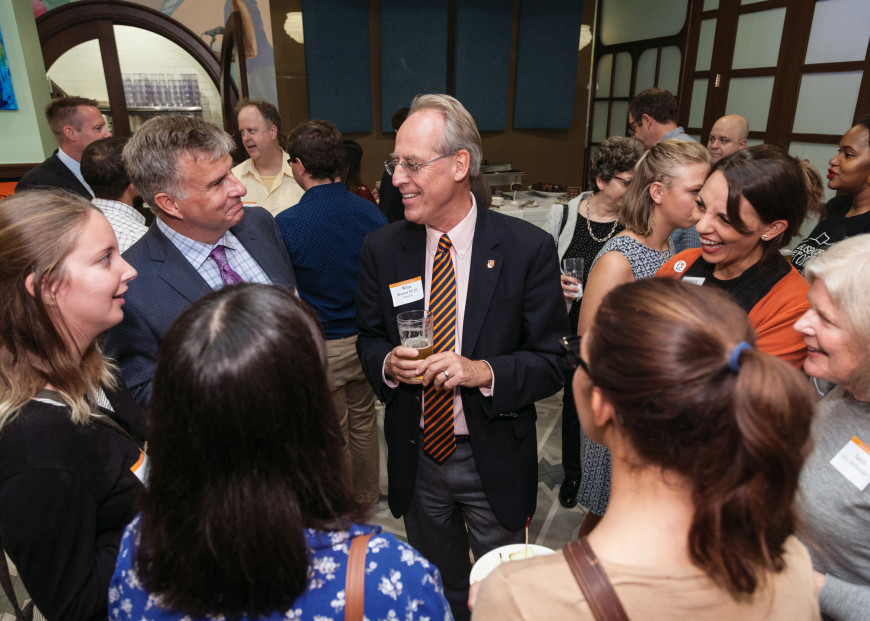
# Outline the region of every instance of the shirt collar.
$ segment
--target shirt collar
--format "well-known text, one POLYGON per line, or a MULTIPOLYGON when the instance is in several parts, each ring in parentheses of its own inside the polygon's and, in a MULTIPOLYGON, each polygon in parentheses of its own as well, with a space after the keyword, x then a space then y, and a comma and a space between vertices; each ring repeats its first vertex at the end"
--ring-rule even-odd
MULTIPOLYGON (((457 254, 462 255, 466 253, 470 250, 473 240, 476 223, 477 213, 477 208, 476 201, 473 194, 470 194, 472 205, 467 215, 452 229, 446 232, 457 254)), ((427 252, 434 256, 437 251, 439 240, 445 233, 432 227, 426 226, 426 242, 427 252)))
POLYGON ((120 215, 131 218, 143 225, 145 224, 145 217, 133 207, 123 202, 109 199, 93 198, 92 203, 101 210, 104 214, 108 212, 113 212, 120 215))
POLYGON ((214 244, 208 244, 191 239, 177 232, 171 228, 159 216, 154 220, 160 230, 181 253, 190 261, 192 265, 201 266, 208 258, 213 249, 219 245, 223 245, 227 250, 237 250, 240 245, 237 239, 229 230, 214 244))

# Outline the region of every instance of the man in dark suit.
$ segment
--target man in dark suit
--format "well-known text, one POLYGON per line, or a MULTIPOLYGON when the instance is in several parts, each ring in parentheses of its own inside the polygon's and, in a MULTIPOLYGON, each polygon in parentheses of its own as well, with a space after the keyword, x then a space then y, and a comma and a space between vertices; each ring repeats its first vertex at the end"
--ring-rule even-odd
POLYGON ((159 345, 174 320, 192 303, 204 295, 225 285, 246 282, 274 284, 295 291, 295 280, 289 256, 276 223, 267 211, 259 207, 244 208, 241 201, 246 189, 231 172, 233 140, 226 132, 200 119, 184 116, 164 116, 148 120, 124 147, 123 158, 131 180, 147 203, 156 213, 156 219, 144 236, 124 253, 124 258, 137 269, 138 276, 125 295, 124 321, 106 334, 107 351, 119 361, 125 382, 139 403, 146 406, 150 400, 152 378, 159 345))
POLYGON ((497 546, 523 541, 524 522, 533 515, 536 503, 537 473, 535 401, 554 394, 564 384, 559 338, 570 331, 558 283, 559 270, 555 247, 544 231, 519 219, 477 208, 468 181, 478 174, 482 154, 479 134, 473 119, 457 100, 445 95, 420 95, 414 100, 408 118, 398 131, 392 162, 392 181, 402 194, 407 222, 396 222, 367 236, 362 250, 357 295, 358 349, 366 376, 386 406, 385 432, 388 445, 389 503, 394 516, 404 516, 409 541, 440 569, 455 618, 468 618, 469 545, 476 559, 497 546), (427 308, 451 344, 439 352, 439 328, 436 324, 435 353, 424 360, 417 359, 417 350, 400 346, 396 313, 427 308), (442 412, 433 412, 431 406, 446 401, 452 413, 452 426, 440 427, 442 412), (445 286, 456 295, 446 316, 441 301, 445 286))
POLYGON ((111 136, 95 100, 78 97, 64 97, 53 101, 46 107, 46 117, 50 127, 58 142, 59 148, 49 158, 26 173, 16 186, 16 193, 25 190, 49 187, 65 189, 81 195, 90 200, 94 195, 80 173, 80 162, 83 150, 94 141, 111 136))

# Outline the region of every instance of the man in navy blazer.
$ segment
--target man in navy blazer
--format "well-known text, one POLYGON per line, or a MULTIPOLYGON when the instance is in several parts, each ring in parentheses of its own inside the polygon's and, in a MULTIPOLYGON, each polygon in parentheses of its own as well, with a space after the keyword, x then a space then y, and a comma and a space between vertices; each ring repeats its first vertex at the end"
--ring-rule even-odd
POLYGON ((398 131, 391 163, 393 184, 401 191, 407 222, 396 222, 369 235, 363 244, 357 291, 358 349, 367 378, 386 405, 385 432, 388 448, 389 504, 394 516, 404 516, 409 542, 438 567, 444 580, 446 596, 457 619, 468 618, 469 546, 477 558, 497 546, 523 541, 524 522, 535 513, 537 483, 536 423, 535 401, 556 393, 562 385, 564 364, 558 340, 570 331, 558 282, 559 269, 555 246, 545 232, 526 222, 477 207, 471 193, 469 180, 478 174, 482 152, 479 134, 470 114, 454 98, 444 95, 421 95, 414 100, 408 118, 398 131), (440 239, 448 236, 456 287, 455 351, 435 353, 424 360, 416 359, 417 349, 401 348, 395 315, 402 311, 429 308, 433 266, 440 239), (429 457, 422 444, 423 384, 452 392, 454 449, 442 463, 429 457))
POLYGON ((108 130, 95 100, 79 97, 66 97, 53 100, 46 108, 46 117, 50 127, 58 142, 59 148, 49 158, 26 173, 16 186, 16 192, 32 189, 52 187, 69 190, 91 200, 93 193, 80 173, 80 162, 82 153, 87 146, 95 141, 113 135, 108 130))
POLYGON ((231 136, 215 126, 194 117, 172 115, 151 119, 138 130, 124 148, 123 158, 133 184, 156 213, 156 219, 145 235, 122 255, 139 272, 125 295, 124 321, 106 333, 107 352, 116 358, 121 367, 125 383, 139 403, 146 407, 150 399, 153 373, 160 343, 173 322, 190 304, 211 291, 240 281, 273 284, 295 291, 295 279, 289 256, 276 223, 270 214, 260 207, 243 208, 241 199, 246 189, 233 174, 230 153, 234 146, 231 136))

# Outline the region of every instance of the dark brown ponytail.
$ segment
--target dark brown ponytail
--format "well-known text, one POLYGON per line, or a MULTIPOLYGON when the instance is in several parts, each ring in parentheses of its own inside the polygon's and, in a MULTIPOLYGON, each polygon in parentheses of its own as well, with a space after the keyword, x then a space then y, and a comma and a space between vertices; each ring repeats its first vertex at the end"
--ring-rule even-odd
POLYGON ((736 346, 742 341, 752 344, 755 338, 745 313, 721 291, 666 279, 652 279, 623 285, 610 292, 603 300, 588 338, 592 381, 606 393, 640 462, 676 472, 691 485, 695 512, 688 540, 692 561, 723 587, 733 593, 753 593, 765 572, 782 570, 784 542, 795 529, 796 519, 793 505, 800 469, 807 453, 813 402, 807 382, 796 370, 780 360, 748 347, 731 359, 736 346))

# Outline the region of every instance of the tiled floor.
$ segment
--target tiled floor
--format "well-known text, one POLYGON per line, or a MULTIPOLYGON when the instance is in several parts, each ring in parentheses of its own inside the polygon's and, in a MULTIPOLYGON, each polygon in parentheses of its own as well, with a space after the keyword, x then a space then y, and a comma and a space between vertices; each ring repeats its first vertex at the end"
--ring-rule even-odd
MULTIPOLYGON (((536 513, 531 522, 529 542, 558 550, 565 542, 575 539, 586 510, 578 506, 568 511, 558 503, 558 493, 563 474, 561 467, 561 392, 537 403, 538 417, 537 428, 539 463, 538 503, 536 513)), ((405 539, 404 525, 401 519, 394 519, 387 508, 386 499, 382 499, 372 520, 400 538, 405 539)), ((0 591, 0 621, 15 620, 12 616, 6 616, 12 609, 4 594, 0 591)), ((26 595, 18 577, 12 576, 20 604, 26 595)), ((385 472, 385 452, 382 456, 382 472, 385 472)), ((384 479, 382 485, 384 493, 386 489, 384 479)), ((382 421, 382 411, 378 416, 382 421)))

